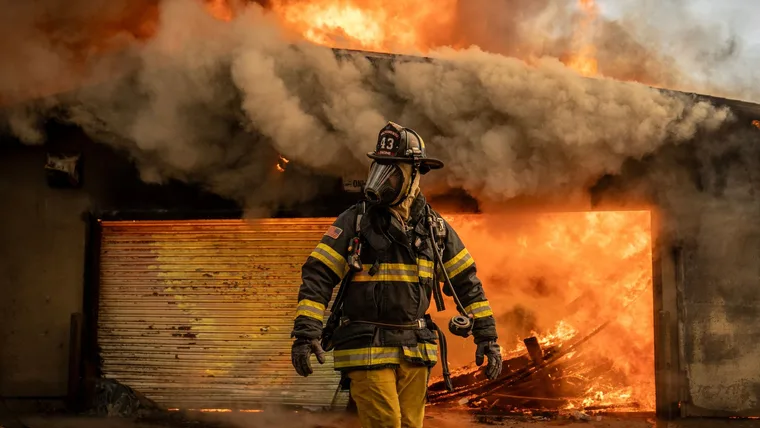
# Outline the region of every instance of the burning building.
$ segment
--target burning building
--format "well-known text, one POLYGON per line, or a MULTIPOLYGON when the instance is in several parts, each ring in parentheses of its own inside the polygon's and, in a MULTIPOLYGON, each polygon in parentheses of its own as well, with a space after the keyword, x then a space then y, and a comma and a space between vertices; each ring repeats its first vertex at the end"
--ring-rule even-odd
MULTIPOLYGON (((352 9, 330 10, 328 2, 268 2, 269 16, 256 7, 230 8, 227 2, 171 2, 140 10, 127 32, 146 47, 100 65, 84 88, 34 85, 3 92, 8 117, 2 160, 8 179, 4 184, 3 287, 7 294, 0 395, 14 397, 69 396, 74 404, 93 394, 93 379, 115 379, 167 408, 259 409, 271 404, 325 407, 346 403, 345 393, 334 399, 337 376, 328 363, 306 380, 295 377, 288 357, 300 266, 336 214, 359 197, 365 165, 360 160, 384 116, 414 125, 447 163, 447 172, 422 183, 426 193, 457 229, 474 256, 498 320, 507 370, 497 382, 486 382, 472 363, 472 344, 452 337, 449 343, 457 390, 449 394, 433 378, 430 404, 481 409, 611 409, 656 411, 661 415, 758 415, 754 346, 754 338, 757 189, 758 106, 744 102, 656 89, 635 83, 587 77, 615 76, 582 31, 564 42, 573 49, 555 54, 563 63, 525 55, 518 59, 472 49, 433 49, 443 45, 461 48, 481 36, 476 30, 424 33, 425 28, 466 28, 452 1, 438 2, 434 21, 423 9, 397 26, 416 32, 391 32, 376 24, 388 15, 371 16, 352 9), (333 50, 289 39, 291 32, 314 43, 341 47, 333 50), (270 17, 287 25, 289 33, 281 36, 270 17), (349 49, 384 50, 425 55, 384 54, 349 49), (20 357, 27 355, 57 355, 43 362, 20 357)), ((598 26, 593 2, 584 1, 579 26, 598 26)), ((656 73, 644 66, 634 80, 647 83, 656 73)), ((504 53, 520 56, 516 46, 499 46, 504 53)), ((89 46, 86 37, 70 49, 89 46)))

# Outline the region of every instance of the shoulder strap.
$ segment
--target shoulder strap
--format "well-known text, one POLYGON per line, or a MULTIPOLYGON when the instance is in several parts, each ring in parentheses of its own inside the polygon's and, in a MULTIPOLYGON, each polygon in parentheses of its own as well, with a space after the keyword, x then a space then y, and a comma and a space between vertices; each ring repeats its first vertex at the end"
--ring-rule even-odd
POLYGON ((363 269, 360 258, 361 250, 361 239, 360 235, 361 229, 361 221, 366 209, 365 201, 361 201, 355 221, 355 235, 350 239, 348 248, 347 261, 349 267, 348 271, 340 283, 332 309, 334 311, 341 306, 345 290, 347 284, 351 282, 355 273, 363 269))
POLYGON ((446 241, 447 231, 443 218, 427 204, 426 209, 429 214, 428 218, 432 220, 433 224, 432 224, 436 242, 441 250, 442 252, 446 241))
POLYGON ((359 203, 360 207, 356 217, 355 224, 355 233, 357 237, 360 236, 361 228, 361 222, 366 211, 366 203, 367 202, 363 201, 359 203))

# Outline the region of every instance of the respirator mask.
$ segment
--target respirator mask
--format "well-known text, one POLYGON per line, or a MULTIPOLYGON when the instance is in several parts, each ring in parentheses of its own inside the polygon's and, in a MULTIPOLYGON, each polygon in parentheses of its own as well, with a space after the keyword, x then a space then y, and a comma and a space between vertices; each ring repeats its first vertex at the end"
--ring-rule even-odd
POLYGON ((411 164, 401 163, 385 163, 373 162, 370 168, 369 175, 365 187, 365 196, 370 203, 386 206, 393 206, 401 203, 408 193, 410 185, 412 168, 411 164))

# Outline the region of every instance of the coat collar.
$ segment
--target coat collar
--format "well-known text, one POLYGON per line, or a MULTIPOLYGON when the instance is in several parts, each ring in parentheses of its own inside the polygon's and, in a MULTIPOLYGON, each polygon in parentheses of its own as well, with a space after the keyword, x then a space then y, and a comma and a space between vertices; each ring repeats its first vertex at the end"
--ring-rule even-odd
MULTIPOLYGON (((375 207, 370 207, 361 222, 362 235, 366 238, 371 247, 379 251, 383 251, 389 247, 391 243, 391 239, 408 247, 408 237, 400 221, 385 208, 375 207)), ((415 232, 426 236, 429 234, 425 227, 424 217, 427 204, 424 194, 420 193, 415 199, 411 206, 408 226, 415 228, 415 232)))

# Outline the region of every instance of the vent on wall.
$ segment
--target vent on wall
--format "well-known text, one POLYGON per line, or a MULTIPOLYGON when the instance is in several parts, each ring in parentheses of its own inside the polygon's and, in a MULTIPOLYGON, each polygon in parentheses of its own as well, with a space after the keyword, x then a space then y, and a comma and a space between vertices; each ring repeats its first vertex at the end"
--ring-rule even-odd
POLYGON ((49 186, 53 188, 80 188, 82 184, 81 178, 82 158, 80 153, 69 153, 65 154, 55 153, 47 153, 47 160, 45 166, 46 176, 46 180, 49 186))

